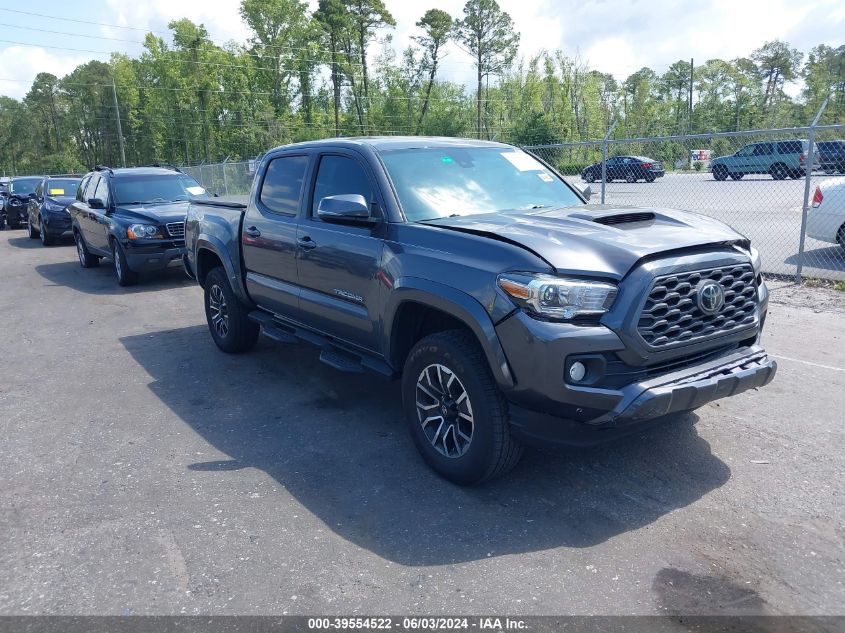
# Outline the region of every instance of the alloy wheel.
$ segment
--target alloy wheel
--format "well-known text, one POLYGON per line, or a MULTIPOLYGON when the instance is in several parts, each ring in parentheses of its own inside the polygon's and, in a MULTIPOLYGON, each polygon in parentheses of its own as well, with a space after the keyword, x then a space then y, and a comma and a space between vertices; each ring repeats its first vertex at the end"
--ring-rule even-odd
POLYGON ((209 289, 209 311, 213 327, 218 335, 222 338, 227 337, 229 330, 229 318, 225 296, 221 287, 215 284, 209 289))
POLYGON ((424 434, 435 450, 445 457, 456 458, 463 456, 469 448, 473 438, 474 420, 472 406, 465 387, 453 371, 441 364, 432 364, 423 369, 418 378, 416 385, 416 408, 418 419, 424 434))
POLYGON ((81 265, 84 267, 86 259, 85 257, 84 248, 82 244, 82 239, 77 233, 76 240, 76 244, 78 256, 81 265))

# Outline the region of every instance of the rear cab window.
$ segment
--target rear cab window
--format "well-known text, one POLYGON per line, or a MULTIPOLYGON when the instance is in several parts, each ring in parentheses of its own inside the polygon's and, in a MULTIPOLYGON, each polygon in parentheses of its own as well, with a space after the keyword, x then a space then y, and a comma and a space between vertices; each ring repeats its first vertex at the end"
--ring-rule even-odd
POLYGON ((283 155, 271 160, 268 166, 258 194, 258 201, 269 211, 285 215, 296 215, 299 209, 302 192, 302 187, 309 159, 307 155, 283 155))

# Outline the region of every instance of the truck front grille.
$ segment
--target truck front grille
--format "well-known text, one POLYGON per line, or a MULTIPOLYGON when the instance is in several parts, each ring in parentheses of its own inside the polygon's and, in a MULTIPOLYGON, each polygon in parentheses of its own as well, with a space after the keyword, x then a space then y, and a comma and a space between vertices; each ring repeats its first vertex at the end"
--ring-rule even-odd
POLYGON ((183 222, 167 223, 166 226, 169 236, 176 238, 184 238, 185 234, 185 223, 183 222))
POLYGON ((757 294, 754 271, 748 263, 732 266, 661 276, 655 279, 638 322, 637 332, 647 344, 654 348, 663 348, 678 344, 693 342, 743 329, 755 323, 757 302, 757 294), (698 284, 707 279, 720 283, 724 291, 724 305, 717 313, 708 315, 701 310, 697 302, 698 284))

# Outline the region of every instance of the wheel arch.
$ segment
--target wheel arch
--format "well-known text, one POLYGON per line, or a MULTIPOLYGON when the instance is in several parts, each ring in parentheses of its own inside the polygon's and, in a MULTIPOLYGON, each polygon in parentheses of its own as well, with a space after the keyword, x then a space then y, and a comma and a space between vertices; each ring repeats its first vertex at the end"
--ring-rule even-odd
POLYGON ((415 343, 428 334, 449 329, 464 328, 473 334, 485 356, 494 378, 501 388, 512 388, 515 382, 493 323, 484 307, 473 297, 457 289, 420 278, 403 278, 397 280, 385 309, 383 320, 383 348, 390 364, 401 371, 408 353, 415 343))

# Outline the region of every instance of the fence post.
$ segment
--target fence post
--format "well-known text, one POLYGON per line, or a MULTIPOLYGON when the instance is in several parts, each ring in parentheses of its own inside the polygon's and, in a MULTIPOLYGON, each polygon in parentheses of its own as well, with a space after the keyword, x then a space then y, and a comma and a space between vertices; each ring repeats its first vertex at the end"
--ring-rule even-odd
POLYGON ((224 195, 228 195, 228 185, 226 173, 226 165, 230 157, 231 156, 227 156, 223 161, 222 166, 223 173, 224 195))
POLYGON ((829 99, 825 99, 811 124, 808 136, 808 149, 807 156, 805 160, 805 181, 800 234, 799 241, 799 248, 796 275, 796 282, 800 284, 802 280, 803 262, 805 247, 807 218, 809 209, 810 199, 810 193, 812 169, 815 156, 815 137, 816 127, 819 120, 828 103, 829 99))
POLYGON ((601 181, 601 193, 600 200, 602 205, 605 204, 606 186, 606 169, 607 151, 608 141, 616 126, 617 123, 615 119, 612 123, 605 136, 602 145, 602 158, 601 181))

